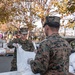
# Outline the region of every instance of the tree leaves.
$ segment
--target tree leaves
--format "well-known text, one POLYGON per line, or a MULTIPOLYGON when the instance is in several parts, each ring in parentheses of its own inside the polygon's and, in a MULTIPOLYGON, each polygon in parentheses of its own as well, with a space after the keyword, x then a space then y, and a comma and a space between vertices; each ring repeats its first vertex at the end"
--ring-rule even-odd
POLYGON ((68 11, 72 12, 71 13, 75 12, 75 0, 68 0, 70 1, 66 4, 68 4, 67 7, 68 11))
POLYGON ((58 12, 61 14, 66 14, 66 15, 70 13, 71 11, 71 13, 75 12, 75 0, 69 0, 69 3, 68 0, 59 0, 61 1, 56 0, 52 0, 48 2, 48 0, 0 0, 0 23, 5 23, 10 22, 10 21, 14 23, 14 19, 15 20, 15 24, 13 24, 17 27, 18 22, 21 23, 22 21, 22 24, 26 23, 26 25, 30 28, 28 29, 32 29, 34 27, 33 24, 34 24, 33 21, 35 22, 35 19, 41 18, 42 23, 42 25, 45 19, 45 16, 50 15, 51 15, 50 9, 51 11, 53 9, 52 6, 59 8, 55 11, 58 12))

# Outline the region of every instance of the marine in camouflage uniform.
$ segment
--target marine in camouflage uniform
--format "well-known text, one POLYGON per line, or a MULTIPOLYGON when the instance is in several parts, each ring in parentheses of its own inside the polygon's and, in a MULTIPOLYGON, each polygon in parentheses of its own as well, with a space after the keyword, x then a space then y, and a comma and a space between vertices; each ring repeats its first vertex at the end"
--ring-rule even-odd
MULTIPOLYGON (((11 48, 15 47, 13 46, 13 43, 17 43, 21 45, 22 45, 22 49, 24 49, 26 51, 32 51, 30 52, 34 51, 34 47, 32 41, 25 39, 27 40, 23 40, 20 38, 16 38, 14 39, 8 43, 8 47, 11 48)), ((11 64, 11 71, 13 71, 17 70, 17 54, 16 47, 15 49, 14 56, 12 61, 11 64)), ((23 34, 24 36, 24 33, 23 34)))
MULTIPOLYGON (((69 56, 71 52, 71 48, 72 49, 68 42, 64 39, 57 33, 52 33, 51 35, 47 36, 47 38, 41 42, 37 51, 35 58, 35 60, 31 60, 29 61, 31 66, 32 71, 36 74, 39 73, 42 75, 71 75, 69 72, 69 56)), ((53 16, 48 16, 48 19, 46 16, 47 23, 45 23, 44 27, 47 27, 45 26, 49 27, 50 26, 54 28, 59 28, 59 24, 60 26, 59 21, 59 17, 53 16)))

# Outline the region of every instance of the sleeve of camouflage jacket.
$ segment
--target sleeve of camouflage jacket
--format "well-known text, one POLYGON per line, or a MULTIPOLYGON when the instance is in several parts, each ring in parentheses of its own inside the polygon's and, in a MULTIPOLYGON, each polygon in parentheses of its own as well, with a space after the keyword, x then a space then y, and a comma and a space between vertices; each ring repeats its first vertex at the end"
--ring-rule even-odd
MULTIPOLYGON (((15 49, 13 59, 11 62, 11 70, 9 71, 16 71, 17 69, 17 55, 16 46, 15 49)), ((18 39, 14 39, 8 43, 8 47, 11 48, 13 48, 13 46, 14 48, 13 43, 17 43, 18 39)))
POLYGON ((38 47, 37 53, 35 57, 35 60, 31 60, 30 64, 31 66, 32 71, 36 74, 37 73, 44 74, 47 70, 49 65, 48 61, 49 63, 49 49, 48 51, 49 48, 46 43, 42 43, 44 44, 40 44, 39 49, 38 47))
POLYGON ((11 62, 11 70, 9 71, 16 71, 17 69, 17 51, 15 47, 15 49, 13 59, 11 62))
POLYGON ((17 43, 17 39, 14 39, 8 43, 7 46, 10 48, 14 48, 13 43, 17 43))
MULTIPOLYGON (((13 58, 11 62, 11 67, 10 71, 16 71, 17 69, 17 52, 15 47, 13 58)), ((11 48, 13 48, 13 46, 14 48, 13 43, 17 43, 17 40, 15 39, 13 40, 8 43, 8 47, 11 48)))

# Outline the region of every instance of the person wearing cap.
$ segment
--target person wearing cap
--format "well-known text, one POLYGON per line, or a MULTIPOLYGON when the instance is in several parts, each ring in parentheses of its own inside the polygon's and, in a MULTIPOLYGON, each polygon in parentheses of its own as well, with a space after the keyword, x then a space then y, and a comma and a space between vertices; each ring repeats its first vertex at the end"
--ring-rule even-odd
POLYGON ((60 25, 60 17, 54 16, 47 16, 46 19, 46 21, 43 27, 44 27, 44 30, 47 37, 46 38, 46 39, 41 42, 38 49, 34 60, 30 59, 29 58, 27 62, 30 64, 30 65, 33 72, 33 73, 38 74, 36 73, 40 73, 40 75, 71 75, 69 72, 69 56, 71 52, 71 48, 72 49, 68 42, 59 35, 58 33, 60 25))
MULTIPOLYGON (((27 35, 28 35, 28 29, 27 28, 20 28, 20 31, 17 33, 18 35, 17 35, 17 38, 14 38, 13 40, 8 43, 8 47, 11 48, 15 47, 16 48, 16 47, 15 47, 17 43, 19 44, 22 45, 22 49, 26 51, 31 51, 32 52, 34 51, 34 47, 32 41, 27 39, 27 35), (14 43, 15 43, 15 44, 14 43), (15 45, 15 46, 14 45, 15 45)), ((17 70, 17 63, 16 60, 17 60, 17 52, 16 52, 16 49, 14 53, 14 56, 12 62, 11 62, 11 71, 14 71, 17 70)))

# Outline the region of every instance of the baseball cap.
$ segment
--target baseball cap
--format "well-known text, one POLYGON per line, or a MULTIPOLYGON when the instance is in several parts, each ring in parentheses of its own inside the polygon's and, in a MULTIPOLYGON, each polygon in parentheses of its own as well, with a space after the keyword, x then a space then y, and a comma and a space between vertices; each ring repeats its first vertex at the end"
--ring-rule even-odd
POLYGON ((20 28, 21 34, 25 34, 23 35, 28 34, 28 28, 20 28))
POLYGON ((60 17, 54 16, 46 16, 46 20, 43 27, 45 27, 47 25, 51 27, 59 27, 60 25, 60 17))

